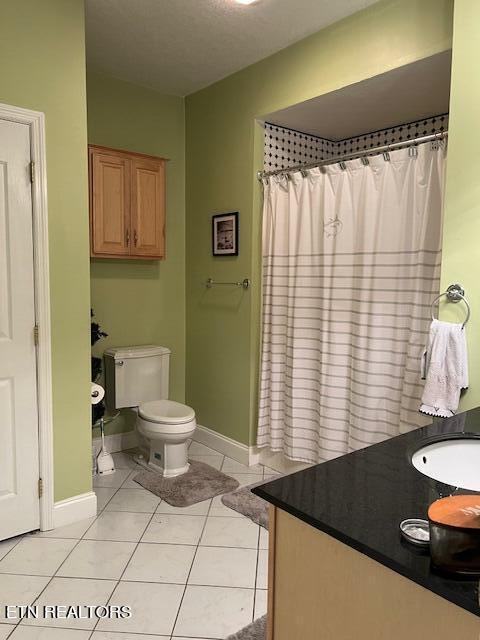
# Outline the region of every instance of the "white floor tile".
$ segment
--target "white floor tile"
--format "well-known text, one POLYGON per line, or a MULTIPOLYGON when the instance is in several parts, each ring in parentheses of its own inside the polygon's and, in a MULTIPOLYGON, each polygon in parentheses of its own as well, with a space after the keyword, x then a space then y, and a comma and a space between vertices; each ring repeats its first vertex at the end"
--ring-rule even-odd
POLYGON ((206 518, 202 516, 172 515, 156 513, 142 538, 142 542, 149 542, 193 545, 197 545, 201 535, 206 518))
POLYGON ((211 639, 201 638, 196 637, 194 638, 191 637, 189 638, 177 636, 172 636, 172 639, 170 640, 209 640, 211 639))
POLYGON ((168 504, 166 501, 162 500, 157 508, 156 512, 159 513, 179 515, 207 515, 211 503, 211 499, 210 499, 192 505, 187 507, 174 507, 168 504))
POLYGON ((268 477, 279 476, 282 474, 280 472, 268 467, 264 467, 264 477, 268 477))
POLYGON ((95 488, 95 493, 97 497, 97 513, 100 513, 102 511, 113 496, 116 493, 117 489, 107 488, 95 488))
POLYGON ((3 606, 0 607, 0 622, 8 623, 10 625, 18 623, 18 619, 6 619, 4 606, 7 604, 18 605, 28 605, 32 604, 39 594, 49 582, 50 578, 46 577, 15 575, 0 575, 0 602, 3 606))
MULTIPOLYGON (((114 581, 106 580, 78 579, 72 578, 54 577, 48 586, 35 603, 40 607, 47 605, 93 605, 100 606, 106 604, 116 584, 114 581)), ((80 629, 93 629, 97 621, 96 617, 86 618, 87 610, 83 608, 81 612, 84 617, 76 619, 72 618, 42 618, 25 620, 22 624, 37 626, 56 627, 80 629)))
POLYGON ((228 457, 225 457, 222 467, 222 471, 228 474, 233 473, 238 473, 259 474, 263 475, 263 465, 258 465, 248 466, 228 457))
POLYGON ((134 512, 153 513, 160 502, 160 499, 152 493, 146 490, 119 489, 107 505, 106 507, 106 511, 123 511, 134 512))
POLYGON ((245 516, 236 511, 224 505, 221 500, 222 496, 217 496, 212 500, 212 504, 209 512, 209 516, 220 517, 230 517, 241 518, 245 516))
POLYGON ((229 472, 228 475, 234 478, 239 482, 240 486, 247 486, 256 483, 263 482, 263 473, 252 474, 254 473, 239 473, 229 472))
POLYGON ((130 581, 159 582, 185 584, 195 555, 195 546, 160 544, 147 544, 141 543, 135 551, 121 580, 130 581))
POLYGON ((133 480, 134 477, 138 474, 140 470, 138 469, 136 470, 130 470, 130 472, 126 479, 122 485, 121 489, 139 489, 144 490, 142 486, 133 480))
MULTIPOLYGON (((164 640, 162 639, 169 640, 171 636, 150 635, 130 633, 103 632, 95 631, 91 637, 91 640, 164 640)), ((190 640, 198 640, 196 639, 187 639, 190 640)))
POLYGON ((257 551, 253 549, 216 547, 199 547, 193 565, 188 584, 201 585, 235 587, 254 588, 257 557, 257 551))
POLYGON ((257 589, 255 593, 254 619, 261 617, 267 613, 267 597, 268 593, 267 590, 257 589))
POLYGON ((268 577, 268 551, 260 549, 258 553, 257 577, 256 582, 256 589, 267 589, 268 577))
MULTIPOLYGON (((221 460, 222 464, 225 456, 221 453, 208 448, 204 450, 196 451, 189 450, 189 458, 202 460, 204 458, 213 460, 213 459, 217 460, 221 460)), ((207 462, 208 464, 208 459, 207 462)))
POLYGON ((119 488, 125 481, 132 471, 128 469, 117 468, 114 473, 106 475, 98 475, 94 476, 93 481, 93 487, 95 488, 99 487, 106 488, 119 488))
POLYGON ((33 537, 61 538, 68 539, 74 539, 79 540, 95 520, 97 518, 93 517, 48 531, 40 531, 33 533, 33 537))
POLYGON ((260 529, 259 549, 264 549, 268 550, 269 546, 269 536, 268 532, 265 528, 261 527, 260 528, 260 529))
POLYGON ((129 605, 132 609, 132 618, 120 620, 110 620, 104 619, 100 621, 98 627, 98 631, 115 631, 137 633, 166 635, 171 634, 184 589, 182 585, 168 584, 157 584, 125 581, 119 583, 110 601, 114 605, 129 605))
POLYGON ((0 542, 0 559, 1 559, 12 549, 19 543, 22 538, 22 536, 15 536, 17 537, 7 539, 0 542))
POLYGON ((215 469, 220 470, 223 462, 223 457, 220 453, 218 456, 209 455, 189 454, 189 461, 197 461, 202 462, 210 466, 215 469))
POLYGON ((189 448, 189 454, 200 455, 211 455, 215 456, 224 455, 219 452, 198 442, 192 441, 192 442, 189 448))
POLYGON ((5 640, 7 637, 12 631, 12 625, 0 624, 0 640, 5 640))
POLYGON ((67 577, 109 579, 119 579, 129 560, 135 548, 135 543, 125 542, 110 542, 95 540, 82 540, 73 551, 58 571, 58 576, 67 577))
POLYGON ((77 540, 43 538, 26 536, 0 561, 0 573, 10 573, 43 576, 53 576, 60 565, 65 559, 75 545, 77 540))
POLYGON ((103 511, 93 523, 86 533, 83 539, 92 540, 108 540, 128 542, 138 542, 152 516, 147 513, 138 513, 107 511, 103 511))
POLYGON ((65 629, 45 627, 36 627, 24 625, 18 626, 8 640, 89 640, 91 632, 86 630, 81 630, 65 629))
POLYGON ((117 452, 112 454, 116 470, 117 469, 135 469, 141 471, 143 468, 135 462, 132 455, 128 453, 124 452, 117 452))
POLYGON ((258 526, 248 519, 244 518, 239 519, 222 517, 209 517, 206 524, 205 529, 200 542, 201 546, 228 547, 235 547, 257 549, 258 543, 258 526))
POLYGON ((223 639, 227 636, 239 630, 251 622, 253 613, 254 590, 218 587, 191 586, 187 587, 174 631, 175 635, 195 637, 202 636, 208 638, 214 638, 223 639))

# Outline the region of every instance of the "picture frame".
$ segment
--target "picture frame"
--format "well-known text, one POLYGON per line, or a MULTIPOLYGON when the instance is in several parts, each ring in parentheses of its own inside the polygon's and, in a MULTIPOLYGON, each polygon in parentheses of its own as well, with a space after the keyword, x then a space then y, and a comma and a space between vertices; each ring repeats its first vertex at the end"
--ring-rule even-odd
POLYGON ((239 212, 231 212, 229 213, 219 214, 212 216, 212 256, 237 256, 239 247, 239 212))

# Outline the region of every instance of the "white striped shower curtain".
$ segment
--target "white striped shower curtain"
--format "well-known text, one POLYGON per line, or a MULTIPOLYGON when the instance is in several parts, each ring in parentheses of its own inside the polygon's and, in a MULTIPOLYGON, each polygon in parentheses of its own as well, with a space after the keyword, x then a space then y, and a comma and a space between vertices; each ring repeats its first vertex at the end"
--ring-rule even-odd
POLYGON ((407 149, 390 152, 390 162, 381 155, 370 157, 368 166, 357 160, 307 171, 307 175, 271 176, 265 184, 263 222, 263 325, 257 446, 283 452, 289 459, 318 463, 411 430, 429 421, 418 412, 422 387, 420 364, 429 326, 431 301, 439 292, 444 174, 446 151, 442 143, 418 145, 416 153, 407 149))

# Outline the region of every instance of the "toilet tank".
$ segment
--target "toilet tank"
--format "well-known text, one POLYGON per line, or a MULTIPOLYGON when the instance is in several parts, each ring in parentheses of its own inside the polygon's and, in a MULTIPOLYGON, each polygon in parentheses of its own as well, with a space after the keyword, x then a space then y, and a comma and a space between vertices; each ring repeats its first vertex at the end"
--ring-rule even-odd
POLYGON ((169 385, 169 366, 170 350, 165 347, 153 345, 111 348, 104 351, 105 372, 106 406, 111 410, 129 407, 136 407, 145 402, 163 399, 168 399, 169 385))

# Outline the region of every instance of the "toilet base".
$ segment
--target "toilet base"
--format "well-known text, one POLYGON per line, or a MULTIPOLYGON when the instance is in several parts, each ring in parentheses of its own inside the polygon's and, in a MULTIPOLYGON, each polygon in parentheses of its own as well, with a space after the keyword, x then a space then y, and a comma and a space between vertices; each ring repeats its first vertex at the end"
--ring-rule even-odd
POLYGON ((160 473, 163 477, 168 478, 179 476, 187 472, 190 466, 188 462, 188 447, 187 442, 179 443, 168 443, 157 440, 150 441, 149 461, 142 464, 156 473, 160 473))

